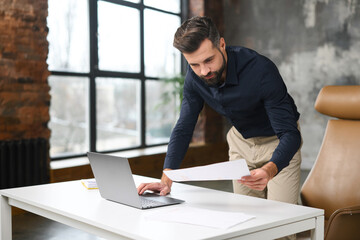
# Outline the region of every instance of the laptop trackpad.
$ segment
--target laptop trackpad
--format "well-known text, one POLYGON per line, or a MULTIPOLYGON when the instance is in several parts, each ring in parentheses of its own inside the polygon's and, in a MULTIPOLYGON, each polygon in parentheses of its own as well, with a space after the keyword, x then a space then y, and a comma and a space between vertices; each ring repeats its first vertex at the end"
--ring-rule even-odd
POLYGON ((157 193, 147 192, 146 192, 142 195, 141 195, 142 197, 147 199, 161 202, 166 203, 180 203, 185 201, 178 199, 176 199, 166 196, 162 196, 157 193))

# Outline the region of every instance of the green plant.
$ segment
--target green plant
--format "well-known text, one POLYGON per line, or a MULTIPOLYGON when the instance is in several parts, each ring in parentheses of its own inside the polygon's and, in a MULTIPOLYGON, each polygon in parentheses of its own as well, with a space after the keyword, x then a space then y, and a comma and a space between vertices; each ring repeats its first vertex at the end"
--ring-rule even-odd
POLYGON ((167 103, 172 99, 176 99, 180 100, 178 102, 179 111, 180 109, 183 97, 183 89, 185 80, 185 76, 183 75, 176 75, 176 76, 168 78, 164 78, 160 80, 167 84, 168 84, 171 86, 171 90, 170 91, 166 91, 161 95, 162 101, 162 103, 158 105, 163 105, 167 103))

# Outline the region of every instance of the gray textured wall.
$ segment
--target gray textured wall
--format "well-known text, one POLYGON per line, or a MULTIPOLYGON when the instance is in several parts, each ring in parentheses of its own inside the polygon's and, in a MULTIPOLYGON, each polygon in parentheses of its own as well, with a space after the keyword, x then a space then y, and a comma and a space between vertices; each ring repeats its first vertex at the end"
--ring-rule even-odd
POLYGON ((303 162, 302 167, 309 169, 313 165, 320 147, 328 118, 315 111, 314 104, 317 94, 324 85, 360 85, 360 0, 224 0, 225 31, 224 35, 227 45, 242 45, 253 49, 273 60, 278 67, 288 88, 288 90, 295 100, 301 115, 300 121, 304 142, 302 150, 303 162))

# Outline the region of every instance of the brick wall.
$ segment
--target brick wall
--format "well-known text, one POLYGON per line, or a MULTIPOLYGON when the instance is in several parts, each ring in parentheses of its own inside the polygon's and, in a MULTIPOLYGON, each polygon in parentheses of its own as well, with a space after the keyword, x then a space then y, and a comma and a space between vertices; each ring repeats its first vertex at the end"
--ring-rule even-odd
POLYGON ((50 102, 49 87, 47 81, 48 73, 46 61, 48 50, 46 16, 47 18, 47 0, 0 0, 0 110, 0 140, 12 140, 34 138, 42 138, 49 139, 50 135, 50 131, 47 126, 49 119, 49 108, 50 102))

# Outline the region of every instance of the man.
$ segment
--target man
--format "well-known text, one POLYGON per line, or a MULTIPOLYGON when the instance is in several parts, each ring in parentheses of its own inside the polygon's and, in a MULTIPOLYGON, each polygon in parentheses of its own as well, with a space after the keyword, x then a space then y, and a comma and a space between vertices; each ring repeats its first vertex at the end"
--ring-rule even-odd
MULTIPOLYGON (((229 146, 229 160, 235 160, 243 157, 247 162, 251 175, 238 180, 234 180, 233 184, 235 193, 243 194, 297 204, 300 181, 300 168, 301 158, 300 154, 301 138, 297 123, 300 115, 291 96, 287 92, 286 87, 275 65, 268 59, 252 50, 242 47, 226 47, 224 38, 221 38, 215 26, 208 17, 194 17, 184 22, 178 29, 174 37, 174 47, 181 51, 189 65, 185 80, 182 105, 179 119, 172 132, 164 165, 164 170, 175 169, 179 167, 188 148, 198 116, 205 102, 216 111, 227 118, 233 126, 226 135, 229 146)), ((163 174, 161 182, 140 184, 138 188, 139 195, 148 190, 159 191, 161 195, 167 195, 171 190, 172 181, 163 174)))

